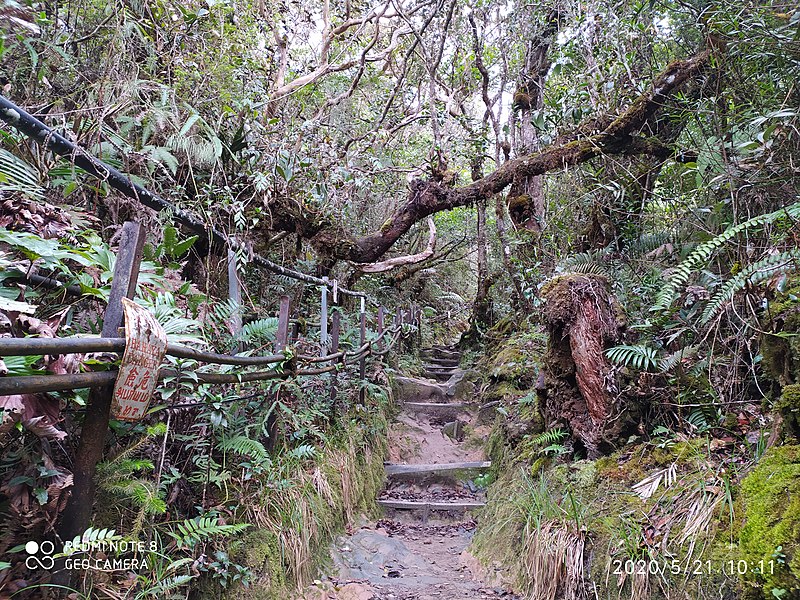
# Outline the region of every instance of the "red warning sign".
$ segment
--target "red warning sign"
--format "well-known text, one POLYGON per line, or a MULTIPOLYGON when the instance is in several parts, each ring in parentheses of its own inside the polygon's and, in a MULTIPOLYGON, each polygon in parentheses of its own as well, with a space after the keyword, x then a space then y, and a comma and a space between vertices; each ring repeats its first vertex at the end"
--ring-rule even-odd
POLYGON ((115 386, 111 412, 112 417, 119 420, 138 421, 144 417, 158 380, 158 371, 166 350, 167 342, 166 335, 163 329, 150 312, 127 298, 122 299, 125 321, 125 329, 126 345, 115 386))

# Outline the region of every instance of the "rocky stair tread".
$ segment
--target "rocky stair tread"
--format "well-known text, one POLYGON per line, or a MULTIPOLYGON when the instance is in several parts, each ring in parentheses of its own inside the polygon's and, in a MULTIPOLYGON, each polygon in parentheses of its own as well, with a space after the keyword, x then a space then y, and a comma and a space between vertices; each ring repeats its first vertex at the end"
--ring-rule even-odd
POLYGON ((434 373, 436 374, 428 373, 427 378, 434 380, 439 383, 446 383, 453 376, 449 373, 434 373))
POLYGON ((480 508, 485 506, 485 502, 477 501, 440 501, 418 500, 403 500, 383 499, 376 502, 386 508, 405 510, 425 509, 438 511, 459 510, 468 510, 480 508))
POLYGON ((420 350, 423 354, 440 355, 456 355, 460 356, 461 352, 458 350, 450 348, 438 347, 430 347, 428 348, 424 348, 420 350))
POLYGON ((426 378, 430 379, 434 379, 441 383, 441 382, 445 382, 458 372, 455 371, 451 372, 431 371, 426 371, 426 378))
POLYGON ((438 368, 445 368, 458 367, 460 362, 458 359, 440 358, 432 357, 427 359, 426 358, 427 366, 438 368))
POLYGON ((469 410, 472 406, 466 403, 454 402, 415 402, 404 402, 403 406, 412 410, 425 411, 429 410, 436 411, 452 411, 469 410))
POLYGON ((388 476, 397 475, 413 475, 442 473, 466 470, 482 470, 491 468, 491 461, 471 461, 467 462, 428 464, 410 464, 388 463, 384 464, 385 471, 388 476))

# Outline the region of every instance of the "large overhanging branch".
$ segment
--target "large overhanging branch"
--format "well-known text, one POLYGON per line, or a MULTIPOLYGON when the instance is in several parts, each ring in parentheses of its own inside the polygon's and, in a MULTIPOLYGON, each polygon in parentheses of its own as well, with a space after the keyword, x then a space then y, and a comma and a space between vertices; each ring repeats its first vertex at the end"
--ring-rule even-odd
POLYGON ((349 238, 341 232, 321 231, 310 240, 321 253, 331 256, 332 240, 338 239, 333 257, 357 263, 374 263, 403 235, 417 222, 438 212, 472 204, 481 199, 488 199, 507 188, 518 177, 531 177, 577 165, 604 154, 652 154, 665 158, 665 146, 651 142, 639 135, 645 125, 666 103, 668 97, 690 80, 698 76, 708 66, 711 54, 708 49, 689 59, 670 63, 654 81, 650 91, 642 95, 626 110, 598 134, 581 139, 551 146, 542 151, 507 161, 493 173, 468 185, 458 188, 451 188, 436 182, 417 180, 410 182, 408 200, 386 220, 377 232, 358 239, 349 238))
POLYGON ((434 255, 437 238, 437 233, 434 220, 431 218, 428 219, 429 233, 429 240, 426 249, 419 253, 392 258, 381 262, 359 265, 355 265, 357 269, 364 273, 381 273, 403 266, 410 265, 422 262, 430 258, 434 255))

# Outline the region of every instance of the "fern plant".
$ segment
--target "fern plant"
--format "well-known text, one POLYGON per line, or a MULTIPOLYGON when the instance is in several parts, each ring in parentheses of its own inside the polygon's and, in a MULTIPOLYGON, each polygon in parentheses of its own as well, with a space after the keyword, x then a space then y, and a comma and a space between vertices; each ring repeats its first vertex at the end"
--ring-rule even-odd
POLYGON ((275 338, 277 334, 278 324, 278 319, 274 317, 267 317, 245 324, 234 339, 234 343, 242 343, 253 346, 260 346, 270 344, 275 338))
POLYGON ((687 283, 692 273, 710 260, 714 252, 743 232, 784 219, 797 220, 800 215, 800 201, 789 206, 770 213, 762 214, 727 228, 723 233, 701 244, 683 261, 676 267, 659 293, 651 310, 655 312, 660 312, 668 310, 677 295, 677 290, 687 283))
POLYGON ((720 290, 716 292, 706 305, 701 317, 701 324, 708 324, 734 296, 748 285, 756 285, 780 275, 786 274, 797 271, 800 266, 800 250, 795 249, 769 256, 750 265, 724 284, 720 290))
POLYGON ((640 370, 655 370, 658 365, 657 350, 651 346, 641 345, 621 345, 610 348, 605 351, 606 357, 617 365, 628 367, 640 370))
POLYGON ((179 548, 193 548, 198 544, 214 537, 227 537, 241 532, 250 526, 248 523, 230 524, 219 524, 217 517, 208 515, 186 520, 175 524, 175 528, 167 531, 167 534, 174 539, 179 548))
POLYGON ((555 428, 536 435, 529 439, 529 443, 533 445, 549 445, 557 443, 563 440, 567 436, 567 432, 560 428, 555 428))
POLYGON ((146 514, 162 514, 167 511, 156 482, 139 473, 146 473, 155 469, 152 460, 136 457, 152 439, 166 434, 166 427, 162 422, 147 429, 146 433, 111 460, 99 464, 97 468, 97 479, 99 488, 111 496, 128 501, 137 511, 131 535, 138 533, 142 528, 146 514))

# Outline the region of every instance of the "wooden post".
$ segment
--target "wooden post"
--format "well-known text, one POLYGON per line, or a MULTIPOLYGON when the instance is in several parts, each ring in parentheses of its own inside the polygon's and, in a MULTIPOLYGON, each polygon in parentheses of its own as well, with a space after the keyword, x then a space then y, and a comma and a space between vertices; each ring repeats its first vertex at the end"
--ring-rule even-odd
MULTIPOLYGON (((280 304, 278 320, 278 328, 274 345, 274 351, 277 355, 285 350, 287 343, 289 325, 290 309, 290 297, 285 295, 280 298, 280 304)), ((274 408, 270 413, 268 418, 266 427, 268 436, 265 446, 270 451, 276 447, 277 439, 280 432, 279 411, 274 408)), ((280 398, 280 387, 274 394, 273 402, 277 402, 280 398)))
MULTIPOLYGON (((113 390, 113 385, 92 390, 89 395, 79 443, 72 468, 74 480, 70 498, 63 514, 59 529, 60 538, 67 540, 83 533, 90 523, 94 497, 94 476, 97 463, 102 459, 109 424, 113 390)), ((123 226, 108 303, 105 313, 101 337, 118 337, 118 330, 124 323, 123 307, 121 301, 123 297, 132 298, 135 293, 145 237, 145 232, 137 222, 126 222, 123 226)))
MULTIPOLYGON (((235 305, 235 311, 231 316, 231 321, 230 326, 234 337, 238 336, 242 329, 242 317, 241 308, 242 302, 240 282, 238 276, 236 266, 236 254, 234 250, 229 248, 227 252, 227 265, 228 287, 229 298, 235 305)), ((243 351, 245 345, 240 341, 235 344, 232 354, 236 354, 243 351)))
MULTIPOLYGON (((341 316, 339 310, 334 310, 332 317, 331 337, 332 336, 331 354, 337 353, 339 349, 340 326, 341 316)), ((337 387, 338 371, 333 371, 331 375, 330 406, 330 413, 329 417, 331 421, 335 421, 336 417, 336 409, 337 387)), ((335 363, 339 363, 340 359, 335 359, 335 363)))
POLYGON ((320 356, 324 356, 327 354, 328 338, 327 317, 328 319, 328 293, 327 284, 328 280, 327 276, 322 278, 325 283, 322 287, 321 294, 320 338, 321 344, 321 352, 320 356))
POLYGON ((292 344, 296 344, 299 339, 300 324, 298 320, 295 320, 292 324, 292 332, 291 336, 292 344))
MULTIPOLYGON (((364 345, 366 341, 366 313, 365 298, 361 296, 360 317, 360 346, 364 345)), ((361 383, 365 379, 366 369, 366 357, 364 354, 359 362, 359 376, 361 383)), ((360 401, 363 405, 365 398, 365 390, 361 386, 359 395, 360 401)))
POLYGON ((422 310, 418 305, 413 305, 414 319, 414 323, 417 329, 416 335, 418 348, 422 346, 422 335, 421 322, 422 310))
POLYGON ((280 304, 277 335, 276 334, 275 351, 276 353, 280 353, 286 348, 288 341, 288 335, 290 308, 290 300, 289 296, 285 295, 280 298, 280 304))
MULTIPOLYGON (((383 305, 381 305, 378 310, 377 317, 377 333, 380 337, 383 333, 385 328, 384 323, 385 313, 385 309, 383 305)), ((386 340, 381 340, 381 349, 385 348, 387 343, 386 340)))

